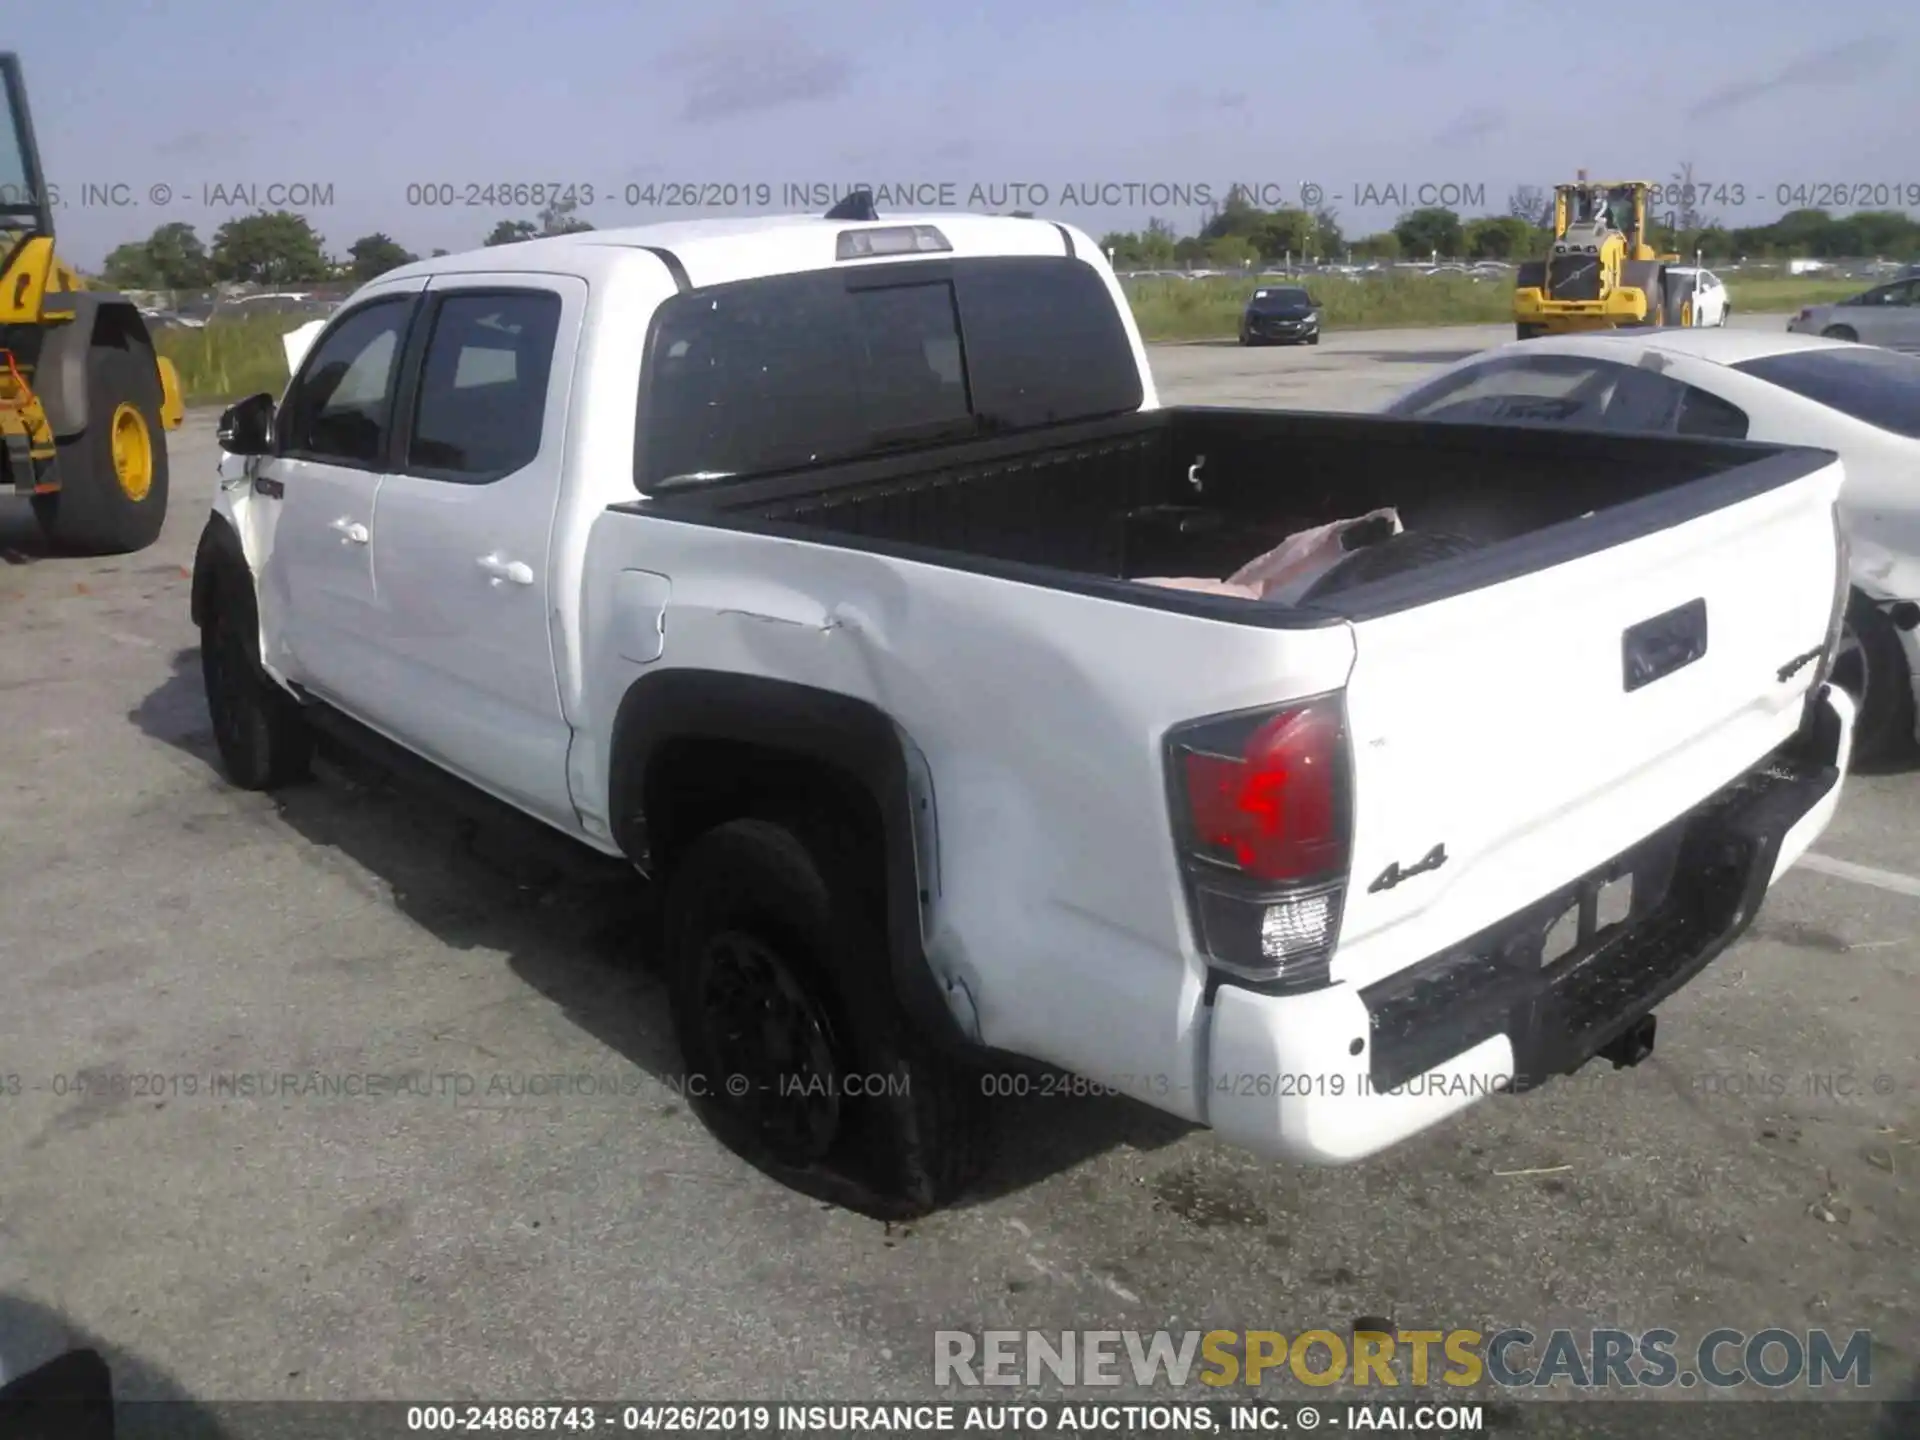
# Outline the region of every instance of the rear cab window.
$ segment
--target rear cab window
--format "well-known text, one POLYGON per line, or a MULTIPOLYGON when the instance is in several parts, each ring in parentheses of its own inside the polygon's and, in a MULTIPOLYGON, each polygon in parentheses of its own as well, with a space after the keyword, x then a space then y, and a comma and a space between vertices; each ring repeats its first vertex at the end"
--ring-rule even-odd
POLYGON ((1887 431, 1910 438, 1920 438, 1920 356, 1872 347, 1847 346, 1791 351, 1737 363, 1732 368, 1887 431))
POLYGON ((1145 396, 1129 338, 1104 279, 1089 264, 1066 257, 984 257, 972 259, 890 263, 762 278, 686 292, 663 303, 656 315, 641 383, 634 477, 640 491, 781 471, 936 443, 1137 411, 1145 396))

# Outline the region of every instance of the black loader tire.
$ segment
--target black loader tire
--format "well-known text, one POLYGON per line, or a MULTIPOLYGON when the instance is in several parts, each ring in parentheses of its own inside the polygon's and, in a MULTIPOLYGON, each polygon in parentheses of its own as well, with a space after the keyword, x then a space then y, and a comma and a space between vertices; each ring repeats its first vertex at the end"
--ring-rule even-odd
POLYGON ((169 481, 166 436, 160 418, 162 388, 154 356, 145 346, 135 343, 126 348, 95 344, 86 355, 87 425, 80 434, 58 442, 58 492, 33 496, 33 512, 50 543, 58 550, 89 555, 129 554, 146 549, 158 539, 167 513, 169 481), (122 405, 131 407, 145 436, 144 485, 129 493, 116 468, 113 435, 122 405))
POLYGON ((1855 759, 1865 762, 1880 762, 1906 751, 1914 742, 1915 711, 1911 678, 1903 646, 1892 620, 1861 591, 1850 591, 1840 658, 1835 667, 1833 681, 1851 694, 1857 706, 1853 742, 1855 759))
POLYGON ((1483 548, 1483 542, 1458 533, 1405 531, 1382 541, 1351 551, 1303 592, 1298 603, 1309 604, 1360 585, 1418 569, 1440 560, 1452 558, 1483 548))
POLYGON ((1516 339, 1522 341, 1533 339, 1544 333, 1544 325, 1515 322, 1516 339))
POLYGON ((1669 299, 1667 288, 1668 278, 1666 270, 1662 267, 1651 276, 1648 292, 1651 302, 1650 308, 1642 324, 1648 328, 1662 328, 1668 323, 1669 299))
POLYGON ((673 1018, 685 1066, 690 1105, 717 1138, 758 1169, 793 1189, 879 1219, 905 1219, 930 1213, 958 1195, 985 1164, 981 1076, 930 1048, 903 1012, 889 979, 878 863, 862 851, 853 830, 828 812, 780 822, 750 818, 725 822, 696 840, 668 878, 663 939, 673 1018))
POLYGON ((206 699, 223 770, 232 784, 248 791, 270 791, 306 779, 310 774, 315 738, 297 702, 266 674, 259 660, 259 625, 251 580, 232 561, 219 562, 202 626, 201 660, 206 699))

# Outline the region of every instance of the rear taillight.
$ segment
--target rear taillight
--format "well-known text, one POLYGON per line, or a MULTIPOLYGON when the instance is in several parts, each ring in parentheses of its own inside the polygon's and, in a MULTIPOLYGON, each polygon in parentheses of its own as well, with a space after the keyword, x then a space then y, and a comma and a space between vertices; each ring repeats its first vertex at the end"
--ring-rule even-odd
POLYGON ((1797 319, 1801 321, 1805 321, 1810 319, 1812 315, 1812 308, 1803 308, 1799 313, 1797 319))
POLYGON ((1181 727, 1168 735, 1167 757, 1175 831, 1196 938, 1215 969, 1240 981, 1290 990, 1326 985, 1344 897, 1351 841, 1351 762, 1341 697, 1332 694, 1278 708, 1203 720, 1181 727))

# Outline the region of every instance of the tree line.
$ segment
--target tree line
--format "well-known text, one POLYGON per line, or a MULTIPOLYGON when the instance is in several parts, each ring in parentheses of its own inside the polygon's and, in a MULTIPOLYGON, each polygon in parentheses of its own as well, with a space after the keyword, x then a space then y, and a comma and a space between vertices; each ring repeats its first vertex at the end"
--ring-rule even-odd
MULTIPOLYGON (((1544 256, 1552 235, 1553 192, 1547 187, 1521 186, 1510 194, 1504 214, 1465 217, 1448 208, 1430 207, 1406 212, 1387 230, 1349 238, 1331 208, 1260 210, 1236 188, 1193 234, 1181 235, 1163 218, 1136 232, 1111 232, 1101 239, 1119 269, 1149 269, 1196 263, 1226 268, 1262 263, 1310 260, 1330 262, 1458 259, 1514 261, 1544 256)), ((1661 215, 1652 226, 1651 243, 1663 251, 1723 263, 1734 259, 1781 260, 1792 258, 1920 258, 1920 222, 1902 211, 1861 211, 1838 217, 1823 209, 1795 209, 1764 225, 1729 227, 1690 208, 1661 215)))
MULTIPOLYGON (((382 231, 355 239, 340 258, 328 254, 323 237, 303 215, 282 209, 224 221, 207 244, 190 223, 174 222, 160 226, 147 239, 118 245, 105 259, 102 279, 120 289, 201 291, 228 282, 280 285, 340 281, 362 283, 420 258, 382 231)), ((487 247, 547 236, 593 229, 567 205, 550 207, 533 220, 500 220, 482 242, 487 247)), ((434 257, 449 253, 436 248, 434 257)))

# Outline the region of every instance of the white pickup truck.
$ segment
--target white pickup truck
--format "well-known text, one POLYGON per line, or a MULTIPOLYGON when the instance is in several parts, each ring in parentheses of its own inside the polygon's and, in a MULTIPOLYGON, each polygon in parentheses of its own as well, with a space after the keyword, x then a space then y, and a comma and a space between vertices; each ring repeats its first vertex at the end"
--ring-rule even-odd
POLYGON ((313 339, 280 403, 261 394, 222 417, 223 480, 193 574, 207 694, 226 773, 250 789, 298 780, 320 735, 408 763, 480 805, 527 817, 663 886, 661 954, 692 1091, 715 1133, 776 1176, 899 1214, 939 1206, 980 1164, 983 1102, 1036 1074, 1084 1076, 1276 1159, 1352 1162, 1418 1133, 1494 1090, 1523 1090, 1599 1057, 1633 1064, 1652 1047, 1652 1010, 1744 932, 1771 885, 1829 823, 1849 755, 1852 709, 1828 683, 1847 589, 1836 457, 1824 451, 1716 440, 1567 434, 1367 416, 1160 406, 1127 302, 1096 245, 1077 228, 1028 218, 835 212, 572 234, 407 265, 360 289, 313 339), (1392 506, 1405 533, 1353 553, 1289 603, 1141 582, 1149 577, 1221 577, 1293 533, 1392 506))

